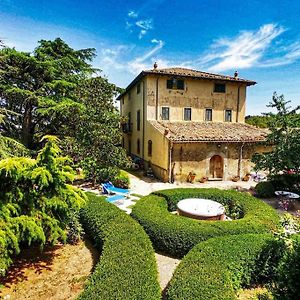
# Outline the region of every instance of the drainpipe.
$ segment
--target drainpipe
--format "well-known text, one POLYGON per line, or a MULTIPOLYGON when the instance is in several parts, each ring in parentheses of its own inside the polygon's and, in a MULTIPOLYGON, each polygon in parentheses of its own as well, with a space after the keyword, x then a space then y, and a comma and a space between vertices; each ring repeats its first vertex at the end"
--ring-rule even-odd
POLYGON ((146 106, 145 105, 145 80, 141 83, 143 83, 143 87, 142 100, 142 107, 143 117, 143 121, 142 138, 142 158, 144 162, 145 153, 144 149, 145 143, 145 115, 146 115, 145 111, 145 107, 148 107, 146 106))
POLYGON ((242 86, 238 85, 238 91, 237 106, 236 121, 237 123, 239 119, 239 115, 240 103, 240 87, 242 86))
POLYGON ((156 82, 156 93, 155 108, 155 120, 158 120, 158 90, 159 92, 158 85, 159 77, 157 77, 156 82))
POLYGON ((168 168, 169 173, 168 177, 169 177, 168 179, 169 183, 172 183, 172 158, 173 144, 170 140, 169 142, 169 148, 168 163, 169 167, 168 168))
POLYGON ((246 143, 242 143, 242 144, 239 150, 240 150, 239 153, 238 166, 238 170, 237 174, 238 173, 237 175, 239 176, 240 179, 241 177, 241 168, 243 153, 243 148, 245 144, 246 143))

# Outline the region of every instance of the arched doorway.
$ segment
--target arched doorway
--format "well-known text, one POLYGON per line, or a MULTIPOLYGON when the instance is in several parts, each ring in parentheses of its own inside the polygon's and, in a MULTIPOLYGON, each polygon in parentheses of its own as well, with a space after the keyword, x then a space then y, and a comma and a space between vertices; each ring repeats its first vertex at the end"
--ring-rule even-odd
POLYGON ((222 179, 223 177, 223 158, 219 155, 213 155, 210 160, 209 169, 210 177, 213 178, 217 178, 222 179))

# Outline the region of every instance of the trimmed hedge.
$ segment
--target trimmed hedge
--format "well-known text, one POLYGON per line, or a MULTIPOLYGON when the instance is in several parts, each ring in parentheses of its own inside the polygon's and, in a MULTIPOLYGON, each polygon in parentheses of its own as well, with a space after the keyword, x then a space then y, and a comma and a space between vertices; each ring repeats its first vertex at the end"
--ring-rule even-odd
POLYGON ((164 190, 156 192, 140 199, 132 209, 132 216, 142 225, 152 241, 155 248, 176 257, 182 257, 198 243, 217 236, 242 234, 251 233, 264 233, 269 232, 275 229, 279 223, 279 218, 275 210, 260 200, 248 194, 231 190, 207 189, 181 189, 164 190), (193 197, 211 199, 221 203, 228 207, 229 213, 242 214, 243 218, 231 221, 201 221, 175 215, 168 212, 176 209, 176 205, 181 199, 193 197))
POLYGON ((300 275, 300 235, 294 235, 291 241, 292 243, 292 247, 288 248, 278 266, 276 280, 275 284, 271 285, 271 289, 276 299, 285 300, 290 300, 299 299, 300 293, 300 279, 299 281, 300 275))
POLYGON ((230 236, 214 238, 199 244, 190 251, 183 259, 177 268, 169 285, 167 292, 167 299, 172 300, 178 300, 193 299, 204 300, 209 299, 228 300, 237 299, 236 293, 241 287, 245 287, 252 283, 264 282, 273 277, 279 260, 281 256, 283 244, 275 240, 271 235, 263 234, 248 234, 246 235, 230 236))
POLYGON ((161 294, 159 285, 154 252, 150 240, 140 225, 125 213, 115 206, 106 202, 103 197, 99 197, 89 194, 89 202, 81 211, 81 218, 85 231, 95 242, 97 247, 102 251, 100 259, 84 291, 79 297, 80 300, 91 300, 95 299, 100 300, 110 300, 120 299, 133 300, 137 299, 156 300, 161 298, 161 294))

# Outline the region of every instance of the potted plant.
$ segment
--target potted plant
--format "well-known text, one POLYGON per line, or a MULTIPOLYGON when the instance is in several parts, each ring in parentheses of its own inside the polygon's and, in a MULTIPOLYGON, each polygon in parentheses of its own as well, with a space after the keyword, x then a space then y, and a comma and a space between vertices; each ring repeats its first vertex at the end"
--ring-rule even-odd
POLYGON ((196 175, 197 174, 193 171, 192 171, 190 172, 189 172, 187 180, 188 182, 193 183, 195 179, 196 175))
POLYGON ((208 181, 208 177, 204 176, 200 179, 201 184, 202 183, 204 183, 208 181))
POLYGON ((233 176, 232 181, 235 182, 239 181, 240 179, 240 177, 238 176, 233 176))

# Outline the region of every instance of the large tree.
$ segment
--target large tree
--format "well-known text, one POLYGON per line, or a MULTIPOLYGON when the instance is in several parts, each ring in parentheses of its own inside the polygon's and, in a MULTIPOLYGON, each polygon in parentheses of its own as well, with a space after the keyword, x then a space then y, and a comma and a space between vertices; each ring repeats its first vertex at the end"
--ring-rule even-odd
POLYGON ((130 163, 126 155, 126 151, 121 146, 120 116, 114 104, 114 97, 121 91, 113 84, 109 83, 107 79, 102 77, 96 77, 82 81, 77 90, 77 96, 84 109, 77 115, 77 119, 69 135, 70 139, 65 139, 65 143, 67 154, 71 155, 78 164, 86 170, 86 174, 93 182, 100 181, 110 180, 113 176, 117 174, 120 168, 128 167, 130 163))
POLYGON ((91 61, 95 55, 95 50, 91 48, 79 50, 74 50, 59 38, 52 41, 40 40, 38 46, 33 53, 20 52, 13 48, 4 48, 0 50, 0 108, 6 109, 15 113, 8 115, 9 122, 0 125, 0 131, 5 135, 19 140, 28 148, 35 148, 38 140, 43 134, 64 134, 64 130, 68 131, 66 124, 72 124, 74 116, 83 108, 74 94, 79 82, 91 76, 95 71, 90 64, 91 61))
POLYGON ((277 113, 268 113, 265 115, 270 116, 270 121, 268 125, 270 132, 266 141, 272 146, 272 151, 262 154, 256 154, 253 158, 257 170, 263 169, 268 171, 270 175, 274 175, 282 173, 288 173, 292 171, 299 173, 300 171, 300 162, 299 158, 300 148, 300 130, 297 126, 298 122, 298 117, 297 113, 300 109, 300 105, 292 109, 292 108, 288 106, 289 101, 286 102, 283 95, 279 96, 274 92, 272 100, 268 106, 269 107, 276 109, 277 113))

